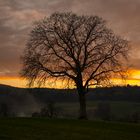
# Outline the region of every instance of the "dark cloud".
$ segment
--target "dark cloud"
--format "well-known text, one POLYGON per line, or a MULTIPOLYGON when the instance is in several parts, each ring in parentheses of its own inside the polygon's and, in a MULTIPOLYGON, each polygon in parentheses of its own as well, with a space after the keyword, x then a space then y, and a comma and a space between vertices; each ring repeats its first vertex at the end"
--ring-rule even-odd
POLYGON ((84 14, 97 15, 102 17, 107 21, 107 25, 114 30, 114 32, 123 36, 131 41, 132 48, 131 57, 130 56, 131 61, 134 65, 135 68, 140 68, 139 59, 140 61, 140 46, 139 48, 140 42, 140 15, 139 17, 140 9, 140 0, 101 0, 40 0, 42 1, 36 0, 0 0, 0 75, 8 72, 9 76, 14 74, 17 75, 20 68, 20 56, 25 46, 28 35, 34 21, 38 20, 44 17, 44 16, 48 16, 52 13, 56 11, 61 11, 59 12, 67 11, 71 11, 80 14, 84 14))

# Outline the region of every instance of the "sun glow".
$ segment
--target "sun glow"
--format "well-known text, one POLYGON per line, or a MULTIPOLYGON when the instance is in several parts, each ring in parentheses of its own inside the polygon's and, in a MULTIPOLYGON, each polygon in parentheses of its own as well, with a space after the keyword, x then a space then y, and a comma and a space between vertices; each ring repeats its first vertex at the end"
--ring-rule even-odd
MULTIPOLYGON (((20 87, 24 87, 22 88, 28 87, 27 84, 27 80, 24 79, 19 77, 0 77, 0 84, 11 85, 9 86, 20 87)), ((43 86, 41 87, 54 88, 61 88, 59 89, 65 88, 69 88, 65 85, 67 85, 65 81, 59 80, 57 80, 57 81, 53 79, 49 79, 49 80, 45 82, 47 83, 43 86)), ((37 83, 36 85, 35 83, 33 87, 37 87, 37 83)), ((74 87, 69 87, 72 88, 74 87)))
POLYGON ((0 84, 11 85, 9 86, 20 87, 26 87, 26 81, 18 77, 0 77, 0 84))
POLYGON ((128 71, 128 77, 124 80, 117 78, 111 79, 112 82, 117 85, 129 85, 127 84, 132 85, 134 86, 135 85, 140 86, 140 70, 138 70, 134 69, 136 70, 132 69, 128 71))
MULTIPOLYGON (((117 78, 111 79, 112 83, 115 85, 127 85, 127 84, 135 86, 134 85, 140 86, 140 70, 129 70, 129 75, 127 79, 125 80, 124 80, 117 78)), ((16 87, 27 87, 26 85, 27 81, 26 80, 19 77, 0 77, 0 84, 4 84, 9 85, 16 87)), ((61 80, 55 81, 51 79, 47 81, 45 85, 45 87, 50 88, 66 88, 66 84, 63 80, 63 83, 61 80)), ((34 86, 37 87, 37 85, 34 86)), ((74 87, 72 86, 71 86, 72 88, 74 87)))

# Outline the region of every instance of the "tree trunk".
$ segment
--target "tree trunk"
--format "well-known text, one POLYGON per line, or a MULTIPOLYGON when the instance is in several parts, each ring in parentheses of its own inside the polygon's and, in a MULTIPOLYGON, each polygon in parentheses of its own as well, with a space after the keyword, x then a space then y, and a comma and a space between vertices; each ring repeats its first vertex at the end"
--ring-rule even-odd
POLYGON ((79 119, 85 119, 83 120, 87 119, 86 104, 86 94, 84 86, 83 88, 83 83, 82 76, 81 72, 78 72, 78 74, 76 84, 79 97, 80 109, 79 115, 79 119))
POLYGON ((80 109, 79 119, 87 119, 86 105, 86 102, 85 93, 79 93, 79 97, 80 109))

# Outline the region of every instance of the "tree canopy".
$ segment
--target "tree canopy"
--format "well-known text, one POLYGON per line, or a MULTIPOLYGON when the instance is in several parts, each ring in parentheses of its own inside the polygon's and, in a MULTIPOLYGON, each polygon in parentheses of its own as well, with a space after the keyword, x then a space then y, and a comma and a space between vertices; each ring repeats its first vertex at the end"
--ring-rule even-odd
POLYGON ((124 62, 127 56, 128 46, 128 42, 120 37, 114 34, 111 30, 107 28, 103 19, 96 16, 79 16, 75 14, 71 13, 54 13, 49 17, 42 20, 36 23, 30 34, 30 38, 27 44, 23 58, 24 66, 22 72, 23 76, 29 79, 29 85, 33 84, 36 79, 40 83, 44 83, 48 77, 58 77, 70 79, 76 83, 78 76, 81 77, 85 87, 88 87, 91 83, 96 85, 102 84, 112 77, 114 73, 121 73, 125 63, 124 62))

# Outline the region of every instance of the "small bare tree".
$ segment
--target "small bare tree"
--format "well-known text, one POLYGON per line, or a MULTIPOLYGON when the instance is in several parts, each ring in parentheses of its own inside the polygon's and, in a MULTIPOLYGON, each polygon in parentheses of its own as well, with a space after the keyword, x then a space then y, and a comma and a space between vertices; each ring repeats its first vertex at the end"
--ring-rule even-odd
POLYGON ((50 77, 67 81, 67 85, 72 84, 76 86, 78 92, 80 105, 80 118, 85 119, 87 118, 86 109, 86 101, 85 96, 88 91, 87 89, 92 85, 102 85, 109 81, 115 72, 115 76, 121 74, 125 66, 124 63, 127 58, 128 42, 120 37, 115 35, 111 30, 107 28, 103 19, 96 16, 79 16, 75 14, 71 13, 54 13, 49 17, 42 20, 36 23, 30 34, 30 38, 25 49, 24 54, 22 58, 23 62, 23 68, 21 74, 24 77, 28 79, 30 87, 36 82, 40 85, 46 82, 45 81, 50 79, 50 77))

